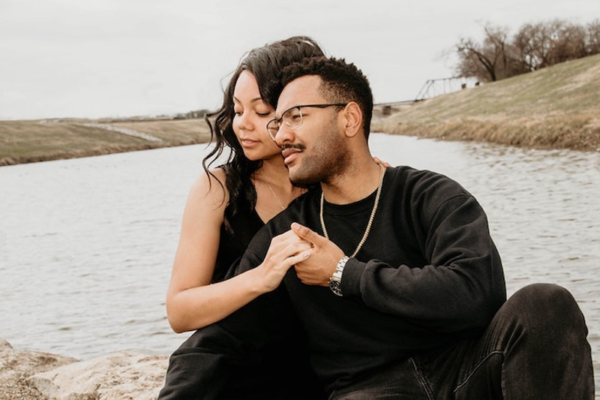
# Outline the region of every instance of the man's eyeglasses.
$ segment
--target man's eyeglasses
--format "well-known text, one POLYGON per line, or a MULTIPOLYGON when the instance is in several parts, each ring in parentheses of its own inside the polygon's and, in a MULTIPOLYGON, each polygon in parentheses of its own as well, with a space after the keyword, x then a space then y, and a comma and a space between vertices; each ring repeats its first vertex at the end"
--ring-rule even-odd
POLYGON ((266 126, 272 140, 275 141, 276 136, 282 124, 291 129, 299 128, 303 122, 303 117, 301 109, 307 107, 324 109, 330 107, 345 107, 348 103, 334 103, 330 104, 322 104, 300 105, 294 106, 283 112, 281 118, 270 120, 266 126))

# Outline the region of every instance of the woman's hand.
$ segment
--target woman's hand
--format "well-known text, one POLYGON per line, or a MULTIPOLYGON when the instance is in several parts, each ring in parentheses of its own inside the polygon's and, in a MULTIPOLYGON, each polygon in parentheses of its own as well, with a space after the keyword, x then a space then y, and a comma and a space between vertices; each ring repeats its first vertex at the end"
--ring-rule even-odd
POLYGON ((386 162, 382 161, 377 157, 373 157, 373 159, 377 164, 382 165, 386 168, 390 167, 390 164, 386 162))
POLYGON ((254 270, 259 272, 259 290, 266 293, 276 289, 280 284, 289 268, 305 260, 310 257, 312 249, 311 243, 299 237, 291 230, 272 239, 269 249, 263 263, 254 270))

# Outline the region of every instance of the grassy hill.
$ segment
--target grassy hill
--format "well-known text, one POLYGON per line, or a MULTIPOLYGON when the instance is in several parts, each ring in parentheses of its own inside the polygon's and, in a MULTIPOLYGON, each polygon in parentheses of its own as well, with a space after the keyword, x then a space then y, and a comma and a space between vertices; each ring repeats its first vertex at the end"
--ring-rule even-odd
POLYGON ((437 97, 408 106, 396 107, 390 117, 374 119, 373 131, 452 140, 467 140, 492 142, 501 144, 542 148, 566 148, 580 150, 600 151, 600 55, 579 59, 527 74, 437 97))
POLYGON ((114 153, 193 144, 208 141, 210 133, 205 121, 199 119, 181 120, 162 119, 142 120, 132 120, 124 122, 77 120, 10 121, 0 121, 0 166, 5 165, 82 157, 114 153), (141 136, 132 136, 137 133, 141 136), (115 131, 120 128, 122 132, 115 131))

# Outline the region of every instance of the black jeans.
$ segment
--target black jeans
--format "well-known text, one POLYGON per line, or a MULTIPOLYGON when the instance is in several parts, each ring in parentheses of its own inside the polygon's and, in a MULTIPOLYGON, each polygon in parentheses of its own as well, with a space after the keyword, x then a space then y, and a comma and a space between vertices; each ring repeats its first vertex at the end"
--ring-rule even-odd
POLYGON ((511 296, 498 312, 482 336, 473 340, 466 340, 446 348, 415 356, 369 378, 337 391, 330 396, 330 400, 394 399, 427 400, 490 400, 495 399, 518 400, 589 400, 594 399, 594 380, 590 346, 587 340, 588 331, 581 311, 571 294, 560 286, 549 284, 534 284, 525 287, 511 296))

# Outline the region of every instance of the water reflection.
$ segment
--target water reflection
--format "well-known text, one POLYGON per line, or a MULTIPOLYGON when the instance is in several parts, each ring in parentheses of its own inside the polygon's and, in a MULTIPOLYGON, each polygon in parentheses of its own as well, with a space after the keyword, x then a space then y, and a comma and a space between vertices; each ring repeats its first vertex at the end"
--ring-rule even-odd
MULTIPOLYGON (((0 168, 0 312, 2 320, 0 334, 18 348, 37 349, 85 358, 118 350, 133 350, 169 354, 188 336, 172 334, 165 317, 164 297, 178 237, 181 214, 191 182, 201 170, 200 161, 206 149, 200 145, 0 168)), ((371 139, 372 153, 393 165, 401 164, 438 171, 454 178, 476 196, 488 213, 492 233, 504 261, 509 294, 528 283, 551 282, 560 284, 572 291, 584 311, 590 330, 590 339, 596 361, 600 355, 600 154, 563 151, 538 151, 469 143, 447 142, 374 134, 371 139)))

